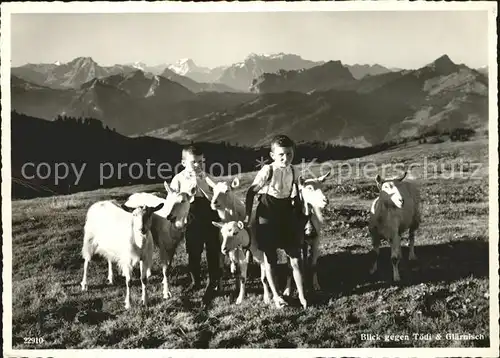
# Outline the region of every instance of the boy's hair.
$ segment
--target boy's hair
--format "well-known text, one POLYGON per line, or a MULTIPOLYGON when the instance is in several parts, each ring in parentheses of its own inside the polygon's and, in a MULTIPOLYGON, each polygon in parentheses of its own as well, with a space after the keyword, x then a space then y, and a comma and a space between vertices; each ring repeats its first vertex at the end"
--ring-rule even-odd
POLYGON ((198 156, 203 155, 203 153, 200 147, 194 144, 191 144, 184 147, 183 146, 182 153, 182 158, 184 158, 186 154, 190 154, 194 156, 198 156))
POLYGON ((287 148, 295 148, 295 143, 288 136, 284 135, 277 135, 272 138, 271 143, 271 151, 275 147, 277 146, 287 148))

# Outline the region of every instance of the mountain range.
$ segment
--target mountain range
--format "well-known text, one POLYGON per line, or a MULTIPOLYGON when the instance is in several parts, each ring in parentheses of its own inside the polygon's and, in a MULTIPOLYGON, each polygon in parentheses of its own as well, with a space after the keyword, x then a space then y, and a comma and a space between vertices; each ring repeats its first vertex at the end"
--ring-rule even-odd
POLYGON ((296 55, 285 54, 263 55, 250 54, 242 62, 212 70, 197 66, 189 58, 169 66, 160 65, 151 67, 139 62, 131 64, 102 67, 88 57, 80 57, 66 64, 33 64, 12 68, 11 77, 12 108, 21 113, 50 120, 60 115, 95 118, 124 135, 135 136, 144 134, 178 141, 195 140, 228 141, 252 146, 264 144, 274 132, 284 132, 299 140, 318 140, 338 144, 368 146, 396 138, 418 134, 431 128, 462 126, 483 126, 487 121, 488 78, 480 71, 456 64, 446 54, 420 69, 392 71, 381 66, 346 65, 339 61, 307 61, 296 55), (209 82, 217 77, 219 82, 209 82))
MULTIPOLYGON (((110 66, 101 66, 90 57, 79 57, 67 63, 37 64, 29 64, 11 68, 11 74, 34 84, 58 89, 77 88, 94 78, 101 78, 117 74, 125 74, 139 70, 154 75, 160 75, 180 83, 194 92, 207 91, 217 91, 248 92, 252 83, 253 79, 265 73, 273 73, 280 70, 294 70, 310 68, 324 63, 323 61, 317 62, 306 60, 297 55, 280 53, 268 55, 251 53, 243 61, 227 66, 219 66, 213 69, 197 66, 192 59, 182 59, 173 64, 163 64, 150 66, 142 62, 127 63, 123 65, 117 64, 110 66)), ((367 75, 375 75, 392 71, 380 65, 360 65, 356 64, 352 66, 346 65, 357 80, 367 75)))
POLYGON ((276 131, 298 139, 312 141, 317 140, 336 144, 366 146, 403 137, 416 136, 434 129, 452 129, 458 127, 485 127, 488 119, 488 79, 478 71, 454 63, 445 55, 418 70, 410 70, 365 77, 357 81, 337 60, 305 70, 293 71, 282 71, 277 74, 264 74, 254 81, 254 87, 259 96, 255 100, 243 103, 223 112, 207 114, 198 118, 193 118, 152 131, 148 135, 176 140, 202 140, 235 142, 246 145, 264 145, 276 131))

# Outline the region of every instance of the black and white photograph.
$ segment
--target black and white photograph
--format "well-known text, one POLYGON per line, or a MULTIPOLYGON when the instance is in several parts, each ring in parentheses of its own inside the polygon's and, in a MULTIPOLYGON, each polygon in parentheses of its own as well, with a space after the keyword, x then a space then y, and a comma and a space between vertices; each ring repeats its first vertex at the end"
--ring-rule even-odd
POLYGON ((497 24, 497 2, 326 1, 322 2, 95 2, 91 3, 21 2, 1 5, 3 333, 4 357, 115 355, 129 354, 171 356, 255 354, 293 356, 415 356, 492 357, 499 356, 497 24))

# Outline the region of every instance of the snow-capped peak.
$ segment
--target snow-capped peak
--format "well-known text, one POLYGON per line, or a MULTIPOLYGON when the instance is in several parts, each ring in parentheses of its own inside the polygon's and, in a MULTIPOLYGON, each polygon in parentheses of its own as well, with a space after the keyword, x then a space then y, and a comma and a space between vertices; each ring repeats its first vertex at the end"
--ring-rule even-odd
POLYGON ((60 61, 56 61, 54 64, 54 65, 59 66, 61 65, 60 61))
POLYGON ((197 67, 193 60, 192 60, 188 58, 184 58, 177 61, 177 62, 173 64, 168 66, 169 69, 180 75, 185 75, 197 67))
POLYGON ((197 66, 193 60, 189 58, 182 58, 175 63, 168 66, 168 69, 180 75, 181 75, 185 76, 187 73, 192 72, 202 72, 207 73, 211 70, 210 69, 202 67, 197 66))
POLYGON ((281 59, 286 56, 286 54, 281 52, 279 53, 258 53, 260 54, 255 53, 251 53, 245 58, 248 59, 258 58, 275 59, 281 59))
POLYGON ((145 63, 138 61, 135 62, 127 65, 139 70, 144 71, 147 66, 145 63))

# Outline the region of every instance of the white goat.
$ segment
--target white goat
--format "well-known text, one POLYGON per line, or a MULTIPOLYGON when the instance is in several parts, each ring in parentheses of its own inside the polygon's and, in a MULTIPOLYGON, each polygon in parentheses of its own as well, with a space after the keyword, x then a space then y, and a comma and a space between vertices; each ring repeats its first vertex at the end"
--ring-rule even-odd
MULTIPOLYGON (((210 205, 213 210, 217 211, 219 217, 223 223, 226 222, 244 220, 245 214, 245 208, 243 202, 236 197, 234 191, 240 184, 239 180, 236 176, 233 180, 227 181, 222 181, 215 183, 215 186, 212 186, 212 195, 210 205)), ((221 253, 220 260, 220 269, 223 270, 224 266, 224 255, 221 253)), ((222 277, 218 285, 220 291, 222 284, 222 277)))
MULTIPOLYGON (((248 229, 243 228, 243 221, 246 215, 244 203, 236 196, 234 191, 240 184, 239 179, 235 178, 231 181, 218 182, 213 188, 213 194, 211 202, 212 209, 217 211, 223 223, 217 223, 213 222, 213 224, 221 229, 222 242, 221 253, 229 255, 231 264, 231 271, 233 274, 236 270, 236 266, 240 268, 239 280, 240 284, 240 293, 237 300, 238 305, 242 301, 245 294, 245 285, 247 277, 247 266, 251 259, 250 254, 256 262, 260 265, 261 271, 261 279, 264 289, 264 303, 270 303, 269 291, 266 282, 267 274, 265 268, 264 255, 262 251, 258 249, 256 241, 256 218, 255 213, 251 217, 248 229), (247 240, 250 242, 249 250, 242 251, 241 247, 246 245, 247 240)), ((268 281, 276 307, 280 308, 285 305, 285 301, 279 295, 275 286, 268 281)))
MULTIPOLYGON (((331 171, 317 178, 304 179, 301 175, 298 179, 299 194, 302 202, 305 222, 299 222, 299 230, 303 230, 303 245, 301 248, 304 272, 306 267, 312 272, 312 285, 314 290, 320 290, 320 287, 317 276, 317 262, 319 255, 320 232, 321 228, 324 223, 324 219, 322 211, 330 202, 323 192, 323 185, 326 179, 331 176, 331 171), (309 247, 311 252, 311 257, 308 256, 309 247)), ((292 290, 292 277, 290 273, 287 278, 286 288, 283 294, 290 297, 292 290)))
POLYGON ((375 180, 380 191, 379 197, 373 201, 371 208, 369 222, 369 230, 375 255, 375 260, 370 272, 372 275, 377 269, 377 263, 381 239, 387 240, 391 246, 391 260, 393 268, 393 278, 395 282, 400 281, 399 269, 398 268, 401 257, 401 236, 405 231, 409 230, 409 260, 416 260, 416 256, 414 250, 414 240, 415 232, 419 227, 421 222, 420 201, 420 191, 416 184, 408 181, 403 181, 407 173, 405 172, 401 177, 390 180, 383 180, 378 174, 375 180))
POLYGON ((126 281, 125 309, 130 309, 130 294, 129 281, 134 266, 140 261, 142 293, 142 301, 145 306, 147 302, 146 281, 147 283, 146 271, 151 266, 153 250, 153 243, 150 230, 152 214, 163 207, 163 203, 154 207, 139 206, 131 213, 124 210, 115 201, 100 201, 92 205, 87 212, 84 233, 82 255, 85 261, 84 266, 83 278, 81 284, 82 290, 87 290, 87 273, 88 265, 93 255, 97 253, 107 258, 109 271, 108 276, 109 283, 113 283, 112 262, 117 262, 126 281))
MULTIPOLYGON (((261 271, 261 280, 264 290, 263 298, 265 303, 270 303, 270 295, 268 287, 266 283, 266 272, 263 252, 257 248, 257 243, 252 238, 255 234, 253 227, 246 229, 242 221, 230 221, 225 223, 216 222, 212 222, 214 226, 220 228, 222 238, 221 251, 224 255, 228 255, 230 259, 232 273, 238 273, 238 280, 240 289, 236 304, 241 304, 245 295, 245 286, 247 279, 247 268, 250 261, 250 252, 254 259, 259 263, 261 271)), ((281 308, 283 305, 281 301, 282 299, 277 293, 275 288, 271 287, 276 307, 281 308)))
MULTIPOLYGON (((187 224, 190 206, 190 203, 194 201, 194 196, 196 192, 195 188, 191 189, 190 193, 173 191, 165 181, 164 186, 168 194, 165 200, 149 193, 137 193, 130 196, 124 205, 131 208, 146 204, 163 203, 164 206, 162 210, 155 212, 152 219, 151 231, 154 243, 159 248, 163 277, 163 297, 167 299, 172 297, 168 282, 168 275, 178 246, 184 237, 184 232, 187 224)), ((151 273, 149 269, 147 276, 149 277, 151 273)))
POLYGON ((244 220, 245 214, 245 207, 242 201, 235 196, 234 190, 241 184, 237 177, 230 181, 225 181, 217 182, 215 186, 212 187, 213 193, 211 200, 211 208, 217 212, 221 220, 225 222, 244 220))

